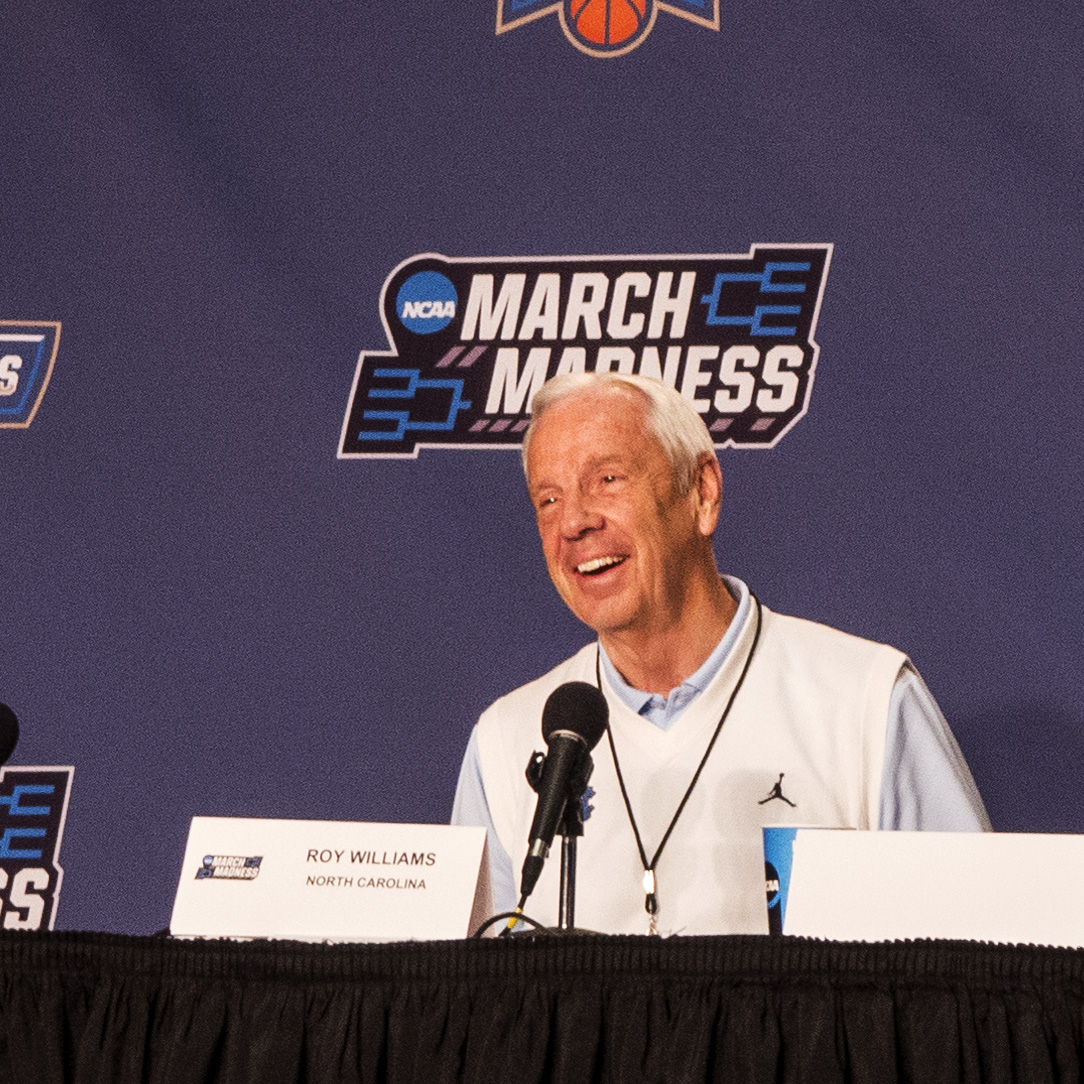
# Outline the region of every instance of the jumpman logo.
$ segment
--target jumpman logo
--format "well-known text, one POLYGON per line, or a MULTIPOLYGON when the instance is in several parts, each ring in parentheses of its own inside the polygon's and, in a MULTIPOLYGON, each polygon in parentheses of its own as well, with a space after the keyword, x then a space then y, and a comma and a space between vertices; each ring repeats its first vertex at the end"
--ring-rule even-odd
POLYGON ((783 794, 782 787, 782 781, 785 773, 780 773, 778 781, 774 785, 766 798, 757 803, 763 805, 775 799, 781 800, 790 806, 796 809, 796 803, 792 802, 783 794))

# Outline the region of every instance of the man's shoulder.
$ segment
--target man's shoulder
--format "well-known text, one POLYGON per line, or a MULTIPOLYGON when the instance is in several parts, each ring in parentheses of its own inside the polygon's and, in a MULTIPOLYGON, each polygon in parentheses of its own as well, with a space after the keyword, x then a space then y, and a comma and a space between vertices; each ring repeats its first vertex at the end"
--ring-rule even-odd
POLYGON ((550 693, 562 684, 572 681, 587 681, 594 684, 597 653, 597 644, 589 643, 572 656, 539 677, 498 698, 483 713, 479 720, 479 727, 505 726, 520 720, 538 730, 541 709, 550 693))
POLYGON ((867 660, 872 663, 876 660, 898 669, 906 660, 906 654, 890 645, 860 636, 811 619, 778 613, 762 606, 765 635, 785 652, 799 652, 808 656, 813 661, 867 660))

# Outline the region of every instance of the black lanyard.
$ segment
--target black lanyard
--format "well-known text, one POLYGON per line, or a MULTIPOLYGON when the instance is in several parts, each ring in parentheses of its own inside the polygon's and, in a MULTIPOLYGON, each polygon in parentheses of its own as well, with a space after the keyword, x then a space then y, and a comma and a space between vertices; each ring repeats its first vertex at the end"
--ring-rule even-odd
MULTIPOLYGON (((756 611, 756 628, 752 644, 737 682, 729 697, 712 736, 691 780, 652 858, 649 862, 633 812, 621 771, 612 730, 608 721, 606 731, 617 777, 627 813, 634 835, 644 872, 645 909, 650 917, 649 929, 652 934, 657 933, 656 920, 658 905, 655 869, 663 851, 698 781, 737 696, 743 684, 759 641, 762 622, 761 606, 755 596, 750 592, 756 611)), ((600 654, 596 652, 596 680, 599 690, 602 691, 600 663, 600 654)))

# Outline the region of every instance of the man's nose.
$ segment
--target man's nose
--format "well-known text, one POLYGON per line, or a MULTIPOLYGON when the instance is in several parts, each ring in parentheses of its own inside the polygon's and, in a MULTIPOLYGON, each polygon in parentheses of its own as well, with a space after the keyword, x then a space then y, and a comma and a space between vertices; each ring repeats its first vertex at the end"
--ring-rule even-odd
POLYGON ((603 525, 604 517, 587 495, 577 494, 568 498, 563 504, 562 533, 565 538, 570 541, 580 538, 590 531, 599 529, 603 525))

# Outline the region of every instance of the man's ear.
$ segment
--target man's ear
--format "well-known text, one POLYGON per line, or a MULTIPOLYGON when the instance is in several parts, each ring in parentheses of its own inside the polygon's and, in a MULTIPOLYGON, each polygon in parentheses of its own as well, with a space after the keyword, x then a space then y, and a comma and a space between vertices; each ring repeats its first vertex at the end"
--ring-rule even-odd
POLYGON ((703 536, 709 537, 713 534, 719 518, 723 486, 723 479, 720 465, 716 456, 705 452, 699 462, 694 483, 694 491, 696 495, 696 512, 698 529, 703 536))

